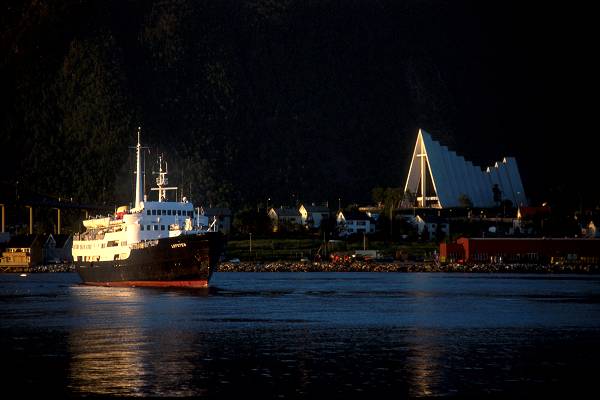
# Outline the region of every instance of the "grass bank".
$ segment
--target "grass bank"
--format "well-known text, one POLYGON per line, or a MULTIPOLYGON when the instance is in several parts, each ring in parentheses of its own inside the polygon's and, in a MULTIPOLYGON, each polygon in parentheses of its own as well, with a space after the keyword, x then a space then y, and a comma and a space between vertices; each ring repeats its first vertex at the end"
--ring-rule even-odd
POLYGON ((312 260, 318 254, 322 257, 334 252, 341 253, 352 253, 357 250, 378 250, 383 256, 398 259, 422 261, 428 259, 434 251, 438 251, 438 245, 434 243, 422 243, 418 242, 408 243, 394 243, 366 239, 364 243, 362 239, 346 240, 328 240, 326 248, 322 239, 312 238, 259 238, 250 240, 249 238, 242 240, 229 240, 226 247, 226 259, 232 259, 237 258, 243 261, 274 261, 278 260, 295 261, 305 258, 312 260))

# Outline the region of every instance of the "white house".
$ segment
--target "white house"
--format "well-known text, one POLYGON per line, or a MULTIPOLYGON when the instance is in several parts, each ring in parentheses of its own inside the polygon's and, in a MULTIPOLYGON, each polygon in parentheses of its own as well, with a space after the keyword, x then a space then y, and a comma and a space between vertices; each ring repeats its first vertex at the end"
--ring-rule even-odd
POLYGON ((328 207, 322 206, 315 206, 314 203, 311 206, 302 204, 299 208, 299 212, 302 220, 302 224, 310 228, 320 228, 322 221, 327 220, 330 215, 330 211, 328 207))
POLYGON ((439 231, 443 232, 448 237, 450 233, 450 228, 448 220, 437 216, 423 216, 417 215, 412 221, 413 225, 415 225, 420 236, 426 231, 427 235, 427 239, 432 240, 437 239, 437 232, 439 231))
POLYGON ((290 226, 291 225, 302 225, 302 217, 298 209, 294 208, 286 208, 280 207, 279 209, 271 208, 268 213, 268 215, 272 222, 273 226, 273 231, 278 231, 281 226, 284 225, 290 226))
POLYGON ((375 221, 365 214, 357 212, 345 212, 341 210, 336 213, 336 222, 338 230, 340 236, 345 236, 363 233, 370 234, 375 232, 375 221))

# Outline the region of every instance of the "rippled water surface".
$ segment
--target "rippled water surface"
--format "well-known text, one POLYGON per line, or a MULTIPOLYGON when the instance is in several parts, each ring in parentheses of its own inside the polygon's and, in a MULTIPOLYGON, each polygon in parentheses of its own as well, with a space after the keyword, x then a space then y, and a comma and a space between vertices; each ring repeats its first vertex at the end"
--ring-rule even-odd
POLYGON ((397 273, 216 273, 210 291, 139 288, 107 288, 82 286, 76 273, 19 275, 0 274, 0 350, 3 358, 3 389, 25 394, 36 393, 64 396, 86 395, 219 397, 259 395, 263 398, 337 397, 385 395, 393 398, 446 396, 513 397, 547 394, 579 395, 597 392, 597 365, 600 358, 600 276, 548 275, 397 273))

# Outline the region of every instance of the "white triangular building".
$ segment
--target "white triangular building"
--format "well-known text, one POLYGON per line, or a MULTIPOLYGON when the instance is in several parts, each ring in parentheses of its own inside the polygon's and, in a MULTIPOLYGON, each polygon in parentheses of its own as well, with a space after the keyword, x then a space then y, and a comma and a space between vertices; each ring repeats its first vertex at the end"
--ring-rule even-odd
POLYGON ((404 191, 414 195, 412 200, 418 207, 444 208, 459 207, 465 206, 465 199, 468 198, 474 207, 485 208, 499 205, 494 199, 494 185, 500 190, 501 200, 510 200, 515 207, 528 205, 515 157, 507 157, 484 170, 433 139, 429 133, 420 129, 417 138, 404 191))

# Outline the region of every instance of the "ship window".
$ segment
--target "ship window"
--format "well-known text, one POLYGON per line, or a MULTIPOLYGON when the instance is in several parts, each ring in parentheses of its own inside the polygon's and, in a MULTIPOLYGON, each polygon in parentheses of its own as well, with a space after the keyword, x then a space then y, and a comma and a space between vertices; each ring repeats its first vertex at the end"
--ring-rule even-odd
POLYGON ((177 215, 180 216, 181 214, 181 210, 177 210, 177 215))
POLYGON ((141 232, 142 231, 144 231, 144 227, 142 224, 140 227, 141 232))
POLYGON ((165 229, 165 225, 161 225, 161 230, 164 231, 165 229))
POLYGON ((166 215, 166 210, 162 210, 162 215, 166 215))
POLYGON ((158 225, 154 225, 154 230, 159 230, 159 226, 158 225))
POLYGON ((156 210, 152 210, 152 215, 156 215, 156 210))
POLYGON ((147 210, 147 215, 151 215, 151 210, 147 210))
POLYGON ((150 231, 151 229, 151 225, 147 225, 146 228, 146 230, 150 231))
POLYGON ((167 211, 167 215, 171 215, 172 213, 170 209, 168 210, 167 211))

